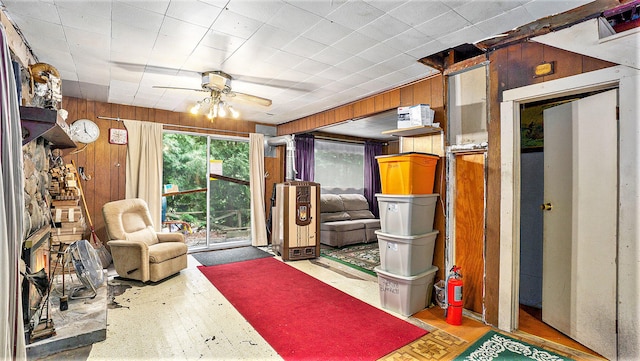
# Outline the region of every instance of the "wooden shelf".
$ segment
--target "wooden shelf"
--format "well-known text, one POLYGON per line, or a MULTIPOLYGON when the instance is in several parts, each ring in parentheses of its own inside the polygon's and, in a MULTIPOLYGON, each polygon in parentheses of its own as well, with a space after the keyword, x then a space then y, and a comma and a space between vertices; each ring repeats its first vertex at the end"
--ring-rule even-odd
POLYGON ((395 136, 402 137, 411 137, 428 135, 435 134, 442 132, 442 129, 438 127, 426 126, 415 126, 413 127, 405 128, 383 131, 382 134, 395 136))
POLYGON ((56 110, 33 107, 20 106, 20 112, 21 124, 23 128, 23 138, 22 143, 23 145, 39 137, 42 137, 52 143, 51 148, 74 148, 77 146, 70 137, 68 133, 59 125, 65 122, 59 117, 56 110))
POLYGON ((29 235, 25 240, 23 244, 25 248, 29 249, 40 244, 44 239, 49 237, 49 234, 51 230, 51 225, 46 225, 29 235))

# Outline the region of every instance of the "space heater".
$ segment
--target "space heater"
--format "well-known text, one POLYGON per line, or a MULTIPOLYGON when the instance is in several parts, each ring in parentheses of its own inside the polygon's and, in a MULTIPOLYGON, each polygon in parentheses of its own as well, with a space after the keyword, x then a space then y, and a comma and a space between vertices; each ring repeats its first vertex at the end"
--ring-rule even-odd
POLYGON ((276 185, 275 219, 273 223, 272 240, 273 250, 285 260, 296 260, 316 258, 320 255, 320 184, 306 181, 288 181, 276 185))

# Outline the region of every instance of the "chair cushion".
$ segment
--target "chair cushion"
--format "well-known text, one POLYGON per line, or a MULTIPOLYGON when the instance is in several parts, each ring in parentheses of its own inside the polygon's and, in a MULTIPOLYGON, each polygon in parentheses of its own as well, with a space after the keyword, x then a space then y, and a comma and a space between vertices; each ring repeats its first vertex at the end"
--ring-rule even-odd
POLYGON ((338 221, 349 220, 350 218, 349 214, 345 212, 341 211, 342 212, 321 213, 320 216, 320 222, 322 223, 327 222, 338 221))
POLYGON ((337 221, 333 222, 321 223, 321 231, 332 231, 343 232, 353 230, 364 229, 364 224, 360 222, 346 221, 337 221))
POLYGON ((126 240, 143 242, 149 246, 156 245, 158 241, 156 233, 152 227, 149 226, 136 231, 125 234, 126 240))
POLYGON ((184 255, 187 253, 188 249, 187 245, 185 243, 173 242, 165 242, 152 245, 149 249, 149 259, 150 263, 160 263, 170 259, 184 255))

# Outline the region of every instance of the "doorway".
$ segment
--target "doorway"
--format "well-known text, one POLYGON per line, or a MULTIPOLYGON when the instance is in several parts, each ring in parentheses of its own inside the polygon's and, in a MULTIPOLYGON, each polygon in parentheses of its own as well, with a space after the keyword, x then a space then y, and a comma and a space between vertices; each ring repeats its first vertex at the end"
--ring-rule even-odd
POLYGON ((610 90, 596 94, 585 94, 565 99, 523 104, 520 112, 521 128, 520 256, 519 293, 520 317, 528 320, 518 328, 543 337, 551 335, 554 341, 563 340, 560 333, 553 333, 554 329, 608 357, 616 356, 616 255, 617 229, 616 210, 618 201, 617 188, 617 151, 618 127, 616 114, 617 90, 610 90), (534 320, 538 320, 537 327, 532 328, 534 320))
POLYGON ((617 330, 617 358, 633 358, 640 354, 640 344, 638 340, 640 320, 637 308, 640 304, 637 285, 640 280, 640 267, 637 262, 640 252, 636 242, 640 234, 638 222, 640 218, 640 191, 637 187, 640 137, 638 130, 640 111, 637 107, 638 81, 640 71, 624 66, 614 66, 608 68, 504 91, 500 108, 500 230, 500 255, 498 293, 498 326, 501 330, 512 331, 518 328, 519 258, 520 236, 520 163, 519 159, 520 147, 520 129, 519 104, 600 90, 618 88, 619 96, 618 183, 617 187, 619 202, 616 209, 617 225, 620 231, 617 236, 617 330))
POLYGON ((223 137, 191 133, 166 131, 163 136, 163 182, 164 186, 162 219, 164 230, 183 232, 190 251, 228 248, 251 245, 250 219, 249 160, 249 143, 245 138, 223 137))

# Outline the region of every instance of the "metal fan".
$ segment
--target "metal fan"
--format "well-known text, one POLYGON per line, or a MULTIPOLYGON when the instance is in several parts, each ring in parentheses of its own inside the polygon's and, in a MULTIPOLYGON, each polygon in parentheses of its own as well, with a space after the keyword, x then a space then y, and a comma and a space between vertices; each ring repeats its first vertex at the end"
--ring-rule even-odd
POLYGON ((211 119, 217 117, 221 113, 229 111, 235 117, 237 117, 237 113, 228 102, 231 100, 256 105, 268 107, 273 103, 270 99, 244 93, 236 92, 232 90, 231 83, 234 77, 224 72, 216 70, 201 73, 202 80, 200 89, 166 86, 154 86, 154 88, 189 90, 205 92, 209 92, 210 95, 197 103, 190 111, 196 115, 202 107, 208 105, 208 117, 211 119))
POLYGON ((84 286, 74 288, 71 293, 70 299, 93 298, 97 295, 97 289, 104 284, 104 274, 100 259, 97 252, 87 240, 79 240, 71 244, 67 251, 70 256, 70 261, 73 265, 77 276, 84 286))

